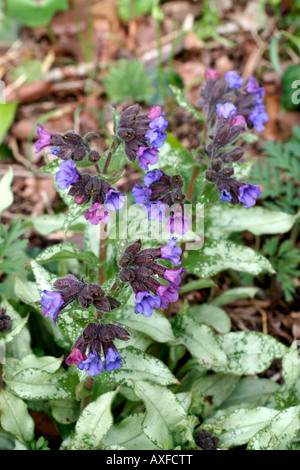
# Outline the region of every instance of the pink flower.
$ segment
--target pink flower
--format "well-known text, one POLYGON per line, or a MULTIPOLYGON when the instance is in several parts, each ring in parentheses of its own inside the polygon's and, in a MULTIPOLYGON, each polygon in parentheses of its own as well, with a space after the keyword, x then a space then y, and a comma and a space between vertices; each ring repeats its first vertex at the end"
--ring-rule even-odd
POLYGON ((99 203, 100 202, 95 202, 92 207, 92 208, 85 212, 85 217, 91 224, 96 225, 101 221, 104 223, 106 223, 110 220, 110 216, 107 210, 105 210, 105 206, 99 203))
POLYGON ((153 120, 157 118, 158 118, 158 117, 161 113, 161 107, 159 106, 155 106, 151 108, 147 116, 149 118, 153 120))
POLYGON ((86 360, 86 356, 78 349, 74 349, 71 353, 66 359, 66 361, 65 361, 68 366, 70 366, 74 364, 78 365, 81 362, 85 360, 86 360))
POLYGON ((231 120, 231 124, 234 125, 244 125, 246 121, 244 117, 245 116, 239 115, 234 116, 231 120))
POLYGON ((187 217, 186 217, 180 212, 178 212, 173 215, 170 218, 166 225, 167 230, 169 230, 171 234, 175 232, 181 235, 183 234, 191 228, 191 220, 187 217))
POLYGON ((219 74, 220 73, 216 70, 214 69, 210 69, 206 70, 204 75, 207 82, 210 79, 214 81, 215 80, 218 78, 219 74))

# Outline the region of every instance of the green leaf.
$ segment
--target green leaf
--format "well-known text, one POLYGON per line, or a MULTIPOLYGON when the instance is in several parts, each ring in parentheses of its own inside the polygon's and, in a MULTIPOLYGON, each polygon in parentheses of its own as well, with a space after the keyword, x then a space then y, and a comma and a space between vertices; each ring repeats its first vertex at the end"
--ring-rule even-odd
POLYGON ((155 341, 163 343, 176 342, 170 323, 165 316, 155 310, 151 316, 145 319, 141 314, 134 314, 134 296, 131 297, 126 306, 114 310, 106 316, 109 318, 121 323, 128 327, 141 332, 154 339, 155 341))
POLYGON ((0 390, 0 420, 2 428, 13 435, 19 440, 23 443, 29 442, 34 439, 34 422, 29 413, 26 405, 23 400, 22 400, 11 393, 5 390, 0 390))
POLYGON ((118 0, 118 7, 120 16, 123 20, 127 21, 138 17, 150 13, 153 6, 156 0, 143 0, 143 2, 133 2, 130 0, 118 0))
POLYGON ((240 379, 239 377, 231 374, 224 374, 218 373, 216 374, 210 374, 203 377, 197 378, 192 382, 191 387, 199 392, 203 396, 204 402, 203 417, 206 418, 214 414, 222 404, 231 394, 235 389, 240 379))
MULTIPOLYGON (((34 228, 40 235, 46 236, 54 232, 62 230, 64 225, 66 222, 67 214, 63 213, 52 215, 47 214, 36 217, 32 219, 30 218, 26 219, 24 224, 25 228, 34 228)), ((70 225, 70 230, 76 232, 83 232, 87 225, 84 218, 78 217, 80 218, 70 225)))
MULTIPOLYGON (((58 260, 65 259, 78 259, 83 261, 87 264, 89 268, 94 267, 100 267, 101 264, 99 260, 92 252, 88 251, 81 252, 74 243, 60 243, 52 246, 48 248, 41 253, 36 257, 36 262, 40 264, 44 264, 58 260)), ((28 263, 29 267, 30 269, 30 263, 28 263)))
POLYGON ((77 422, 75 429, 75 433, 71 441, 70 446, 70 450, 90 450, 99 448, 101 440, 109 430, 113 423, 113 418, 111 412, 111 405, 115 396, 118 390, 100 395, 94 402, 87 405, 82 412, 77 422))
POLYGON ((187 100, 184 94, 183 90, 177 87, 170 85, 170 87, 175 96, 175 101, 176 99, 177 104, 187 111, 189 111, 199 122, 204 123, 206 119, 205 119, 204 115, 203 115, 192 106, 187 100))
POLYGON ((208 220, 208 225, 205 232, 206 236, 216 240, 228 236, 233 232, 249 231, 255 235, 281 234, 290 231, 300 214, 293 215, 282 212, 273 211, 260 207, 253 207, 249 208, 239 207, 232 207, 228 205, 220 204, 211 207, 206 215, 208 220))
MULTIPOLYGON (((7 172, 2 178, 0 182, 0 192, 1 196, 0 203, 0 216, 1 218, 1 213, 10 206, 13 202, 14 198, 13 194, 11 190, 11 185, 13 178, 13 171, 12 167, 10 167, 7 172)), ((1 121, 1 107, 5 105, 1 104, 0 105, 0 123, 1 121)), ((1 134, 0 135, 0 141, 1 139, 1 134)), ((0 131, 1 133, 1 128, 0 127, 0 131)))
POLYGON ((96 380, 106 383, 125 384, 129 387, 132 387, 132 381, 142 380, 144 381, 148 381, 162 385, 169 385, 177 383, 177 379, 170 371, 166 365, 158 359, 146 354, 139 350, 130 346, 122 349, 122 360, 123 360, 121 368, 109 372, 105 372, 96 377, 96 380))
POLYGON ((145 434, 142 429, 142 423, 144 419, 145 415, 144 413, 137 414, 131 415, 124 419, 119 423, 113 425, 105 437, 104 436, 103 442, 106 447, 117 444, 129 450, 155 450, 155 446, 151 440, 145 434))
POLYGON ((42 370, 47 372, 52 373, 56 372, 60 367, 63 361, 63 357, 57 358, 50 356, 44 356, 40 357, 33 355, 35 354, 31 354, 24 357, 15 365, 13 372, 13 376, 26 369, 33 368, 42 370))
POLYGON ((43 62, 38 59, 31 58, 27 59, 19 65, 17 65, 12 71, 11 81, 14 82, 20 77, 26 77, 25 81, 22 82, 23 85, 28 84, 35 81, 42 80, 43 78, 42 66, 43 62))
POLYGON ((181 294, 203 289, 210 287, 215 287, 216 285, 213 280, 209 279, 200 279, 192 281, 191 281, 186 284, 182 286, 180 290, 181 294))
POLYGON ((300 406, 294 406, 296 407, 291 407, 279 413, 271 420, 270 424, 256 434, 248 443, 247 450, 289 450, 293 440, 299 432, 300 424, 300 406))
POLYGON ((68 4, 67 0, 43 0, 43 2, 36 2, 36 0, 7 0, 6 4, 7 8, 7 14, 14 17, 18 18, 27 26, 34 28, 34 27, 43 26, 47 25, 57 11, 66 11, 68 8, 68 4))
POLYGON ((50 373, 40 369, 29 368, 23 370, 15 375, 12 380, 7 380, 6 382, 14 393, 21 398, 32 400, 62 400, 70 398, 74 398, 74 390, 77 383, 75 376, 71 377, 62 371, 60 372, 50 373))
POLYGON ((272 394, 278 390, 279 386, 277 383, 268 379, 262 378, 245 377, 240 379, 235 389, 231 395, 222 404, 221 408, 226 409, 230 408, 232 411, 238 408, 255 408, 259 406, 265 406, 269 399, 272 394))
POLYGON ((110 66, 109 72, 103 80, 103 84, 108 94, 114 103, 119 103, 129 98, 138 102, 146 102, 151 98, 153 91, 148 77, 144 71, 144 67, 142 63, 134 60, 121 59, 117 64, 115 63, 110 66), (127 80, 129 76, 131 80, 127 80))
POLYGON ((228 333, 231 328, 231 320, 228 314, 222 309, 214 305, 208 304, 201 304, 203 305, 191 306, 190 309, 190 313, 193 317, 198 323, 204 323, 212 327, 220 333, 228 333))
POLYGON ((188 315, 179 314, 175 317, 173 326, 174 334, 197 360, 207 368, 212 368, 215 366, 221 366, 225 367, 227 362, 225 354, 218 342, 211 328, 204 324, 200 324, 188 315))
POLYGON ((201 428, 205 429, 220 438, 221 442, 229 448, 235 446, 244 445, 258 432, 271 422, 271 421, 278 412, 277 410, 263 407, 259 407, 254 409, 239 409, 229 414, 223 415, 215 420, 214 422, 204 423, 201 428))
POLYGON ((154 385, 139 381, 134 383, 134 388, 135 392, 140 399, 144 401, 146 408, 146 414, 142 424, 142 429, 147 436, 157 447, 162 448, 164 441, 168 441, 171 449, 176 444, 174 440, 174 432, 175 428, 186 416, 186 412, 174 394, 169 390, 158 385, 154 385))
POLYGON ((6 315, 8 315, 11 319, 11 325, 10 329, 6 332, 2 333, 0 333, 0 343, 2 340, 5 344, 10 342, 19 334, 26 324, 28 320, 29 316, 29 314, 24 318, 22 318, 6 300, 3 300, 0 305, 5 311, 6 315))
POLYGON ((264 272, 274 273, 274 269, 268 260, 264 257, 250 248, 244 246, 238 245, 231 241, 227 240, 221 240, 217 241, 206 241, 200 251, 189 251, 185 257, 184 257, 182 265, 187 271, 200 277, 210 277, 224 270, 231 269, 247 272, 253 275, 257 275, 264 272))
POLYGON ((48 402, 48 406, 49 405, 54 419, 59 423, 67 425, 77 421, 80 415, 80 402, 73 400, 56 400, 48 402))
POLYGON ((216 306, 222 306, 229 303, 233 302, 238 299, 247 298, 254 298, 259 288, 255 287, 238 287, 240 288, 236 288, 230 289, 224 292, 219 296, 214 299, 213 298, 212 304, 216 306))
POLYGON ((255 331, 251 332, 237 331, 239 332, 233 332, 223 335, 218 338, 220 344, 227 356, 227 366, 223 369, 226 371, 238 375, 251 374, 251 375, 260 373, 267 369, 270 366, 273 359, 281 357, 285 354, 287 348, 272 337, 255 331))
MULTIPOLYGON (((0 144, 3 140, 3 139, 10 127, 13 122, 17 108, 18 102, 14 101, 16 102, 1 103, 3 104, 0 103, 0 144)), ((1 195, 5 195, 5 192, 1 192, 1 195)))

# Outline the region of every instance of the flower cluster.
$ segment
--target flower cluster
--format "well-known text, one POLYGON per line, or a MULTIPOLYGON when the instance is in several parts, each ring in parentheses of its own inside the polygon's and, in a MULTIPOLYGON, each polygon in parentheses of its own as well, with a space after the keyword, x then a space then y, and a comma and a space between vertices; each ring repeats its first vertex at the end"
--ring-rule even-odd
POLYGON ((236 162, 242 158, 244 151, 241 147, 232 147, 235 142, 245 130, 247 125, 262 131, 262 125, 267 119, 261 99, 265 90, 259 86, 252 76, 249 76, 248 82, 244 84, 242 78, 234 71, 227 72, 223 80, 216 71, 211 70, 206 73, 206 86, 200 91, 206 111, 210 117, 211 123, 215 112, 217 115, 214 126, 210 131, 211 140, 206 147, 200 150, 209 158, 210 162, 205 178, 211 183, 215 184, 220 194, 220 200, 235 205, 241 202, 246 208, 253 206, 260 195, 260 189, 258 185, 245 184, 235 179, 232 163, 236 162))
POLYGON ((133 187, 132 192, 136 203, 142 206, 148 213, 148 219, 163 221, 166 219, 166 208, 170 206, 171 210, 169 219, 165 227, 172 233, 176 232, 182 235, 186 231, 191 228, 191 221, 183 214, 186 197, 182 190, 183 186, 183 180, 181 176, 177 175, 170 176, 157 168, 148 172, 144 178, 144 186, 138 183, 133 187))
POLYGON ((168 244, 158 248, 153 248, 141 250, 142 246, 140 241, 137 241, 126 248, 124 253, 119 262, 119 266, 122 268, 118 276, 122 282, 129 282, 136 296, 135 313, 141 313, 146 317, 151 316, 154 308, 167 308, 169 302, 175 302, 179 296, 178 291, 180 290, 179 285, 181 282, 180 274, 186 271, 183 267, 176 270, 169 269, 157 263, 156 260, 161 259, 169 260, 176 266, 180 265, 181 248, 176 245, 176 238, 173 238, 168 244), (158 277, 168 281, 169 285, 163 285, 158 281, 158 277))
POLYGON ((9 331, 11 327, 11 320, 9 316, 4 314, 6 313, 5 312, 3 308, 0 308, 0 333, 3 333, 9 331))
POLYGON ((76 364, 80 370, 86 370, 87 374, 91 376, 96 376, 105 371, 112 371, 120 368, 122 364, 122 358, 113 342, 115 338, 125 341, 129 340, 129 334, 125 329, 113 324, 93 323, 89 323, 73 345, 71 354, 67 357, 66 362, 69 366, 76 364), (104 355, 104 366, 101 358, 102 350, 104 355))
POLYGON ((241 124, 246 122, 249 128, 261 131, 264 129, 264 123, 268 121, 268 116, 265 110, 262 99, 265 93, 264 88, 259 86, 256 80, 250 74, 246 83, 243 80, 235 71, 226 72, 223 79, 215 69, 207 70, 205 74, 206 85, 198 91, 202 99, 199 104, 201 105, 208 119, 208 123, 211 124, 216 110, 219 117, 229 118, 233 118, 233 124, 237 122, 241 124))
POLYGON ((70 159, 77 161, 82 161, 87 154, 89 159, 92 163, 99 160, 100 156, 98 152, 94 150, 91 150, 87 142, 78 134, 71 130, 70 130, 63 134, 53 133, 55 134, 50 133, 44 129, 42 125, 38 124, 37 127, 37 133, 38 139, 35 143, 36 154, 46 147, 52 147, 50 153, 66 161, 70 159))
POLYGON ((93 203, 92 208, 85 212, 85 219, 96 226, 101 220, 105 224, 110 220, 109 211, 119 210, 124 206, 125 200, 124 196, 118 191, 113 188, 108 182, 100 177, 87 174, 79 174, 72 160, 69 160, 59 165, 59 170, 56 175, 57 186, 61 189, 67 189, 70 187, 68 195, 74 196, 74 202, 77 204, 86 204, 91 198, 93 203))
POLYGON ((53 318, 54 324, 56 324, 59 314, 65 307, 76 299, 77 299, 83 308, 88 308, 92 305, 98 310, 102 312, 108 312, 120 306, 119 301, 113 297, 104 295, 106 294, 101 287, 97 284, 92 283, 88 284, 72 275, 68 275, 63 278, 57 279, 53 284, 55 291, 43 290, 43 294, 40 302, 42 306, 42 311, 45 317, 53 318))
POLYGON ((156 164, 158 160, 159 149, 164 143, 167 137, 165 130, 169 123, 165 118, 165 113, 161 113, 161 108, 158 106, 153 107, 147 115, 143 114, 139 115, 140 108, 137 104, 128 108, 121 114, 116 131, 116 135, 124 144, 125 152, 128 159, 133 163, 138 156, 138 163, 141 169, 148 170, 150 165, 156 164))

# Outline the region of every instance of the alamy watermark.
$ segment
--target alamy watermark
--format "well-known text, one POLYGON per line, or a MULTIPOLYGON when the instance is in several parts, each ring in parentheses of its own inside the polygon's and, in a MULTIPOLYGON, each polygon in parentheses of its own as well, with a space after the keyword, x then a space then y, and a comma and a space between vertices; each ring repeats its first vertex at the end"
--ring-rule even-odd
POLYGON ((6 99, 5 88, 6 88, 5 84, 1 79, 0 82, 0 104, 4 104, 6 103, 6 99))
POLYGON ((297 90, 293 92, 291 98, 292 103, 296 105, 300 104, 300 79, 292 82, 292 86, 291 84, 292 89, 296 89, 297 90))
POLYGON ((5 348, 5 344, 3 340, 0 340, 0 364, 5 364, 5 352, 6 352, 5 348))

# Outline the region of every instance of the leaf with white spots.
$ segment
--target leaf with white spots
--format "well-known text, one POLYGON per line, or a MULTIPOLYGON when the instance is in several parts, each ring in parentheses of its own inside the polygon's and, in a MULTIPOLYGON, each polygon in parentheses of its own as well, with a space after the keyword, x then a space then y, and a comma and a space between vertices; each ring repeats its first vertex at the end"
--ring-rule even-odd
POLYGON ((252 249, 235 243, 228 240, 219 240, 217 241, 206 241, 203 246, 199 251, 190 251, 184 257, 182 265, 186 269, 188 273, 194 274, 200 277, 210 277, 224 270, 232 269, 238 271, 246 272, 255 275, 265 272, 273 273, 275 272, 270 262, 263 256, 252 249))
POLYGON ((219 371, 230 372, 237 375, 256 374, 260 373, 267 369, 275 358, 279 358, 283 356, 288 348, 277 341, 273 337, 257 332, 249 332, 240 331, 236 332, 232 332, 221 336, 217 339, 227 356, 228 363, 225 368, 215 367, 214 370, 219 371))
POLYGON ((2 428, 6 431, 12 434, 23 443, 29 442, 34 439, 34 422, 29 413, 26 405, 23 400, 17 397, 11 393, 5 390, 0 390, 0 420, 2 428))

